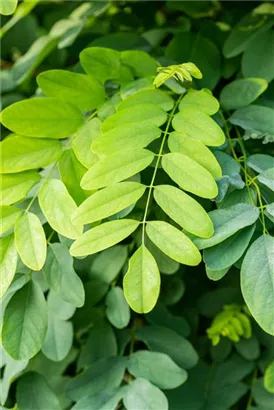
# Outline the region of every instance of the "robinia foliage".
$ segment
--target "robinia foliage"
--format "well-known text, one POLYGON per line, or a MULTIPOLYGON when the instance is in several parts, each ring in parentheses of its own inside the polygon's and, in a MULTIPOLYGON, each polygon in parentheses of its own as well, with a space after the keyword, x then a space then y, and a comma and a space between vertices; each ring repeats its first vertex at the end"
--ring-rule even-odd
MULTIPOLYGON (((145 410, 187 409, 229 410, 247 393, 250 383, 254 390, 247 400, 261 405, 249 409, 270 409, 274 399, 273 352, 274 318, 274 159, 268 146, 273 142, 274 118, 273 104, 262 98, 274 76, 273 62, 263 60, 253 67, 252 50, 267 46, 273 33, 273 8, 264 4, 265 8, 250 14, 230 31, 223 45, 224 56, 232 61, 243 53, 241 73, 232 68, 231 81, 215 92, 219 80, 213 65, 206 65, 202 52, 214 54, 216 50, 207 38, 190 31, 176 33, 164 50, 164 59, 139 49, 118 49, 98 44, 83 48, 75 69, 53 68, 37 74, 37 94, 5 106, 1 113, 1 123, 9 132, 1 143, 1 343, 3 378, 1 382, 1 404, 11 406, 17 403, 20 410, 34 409, 145 410), (209 291, 195 290, 185 306, 181 300, 188 286, 198 288, 207 280, 226 281, 229 286, 209 291), (265 379, 259 378, 254 362, 260 355, 260 342, 266 347, 260 370, 265 379), (244 30, 236 33, 238 26, 258 21, 251 38, 244 30), (207 365, 205 343, 211 343, 210 354, 214 363, 214 371, 207 365), (207 318, 206 325, 193 337, 198 327, 198 313, 207 318), (9 393, 9 385, 19 376, 15 396, 9 393), (240 287, 230 285, 236 281, 239 274, 240 287), (183 48, 186 39, 192 52, 183 48), (71 363, 74 367, 70 372, 64 373, 71 363), (250 382, 242 382, 253 372, 250 382), (180 302, 180 312, 174 308, 180 302)), ((21 84, 34 69, 33 64, 25 68, 16 84, 21 84)), ((193 17, 183 2, 169 6, 173 12, 178 9, 193 17)), ((200 11, 206 13, 209 2, 205 2, 200 11)))

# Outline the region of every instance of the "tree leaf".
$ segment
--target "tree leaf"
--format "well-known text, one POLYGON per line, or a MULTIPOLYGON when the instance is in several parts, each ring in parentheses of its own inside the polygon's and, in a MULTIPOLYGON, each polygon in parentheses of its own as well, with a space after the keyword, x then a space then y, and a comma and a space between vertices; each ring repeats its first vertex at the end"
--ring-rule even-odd
POLYGON ((206 169, 212 174, 214 178, 221 178, 222 174, 221 168, 218 162, 212 152, 200 141, 196 139, 188 137, 183 133, 174 132, 169 135, 168 141, 168 145, 171 152, 177 152, 185 155, 196 161, 206 169))
POLYGON ((179 230, 173 226, 165 222, 161 221, 148 221, 147 224, 146 231, 148 236, 152 242, 171 258, 179 262, 190 266, 194 266, 198 265, 201 261, 201 256, 198 250, 191 240, 183 233, 179 230))
POLYGON ((51 290, 48 295, 47 299, 48 309, 56 318, 62 320, 66 320, 70 319, 73 315, 76 309, 72 304, 64 300, 55 292, 51 290))
POLYGON ((139 350, 131 355, 129 358, 128 370, 134 377, 138 378, 140 377, 146 379, 157 386, 161 389, 173 389, 179 386, 185 382, 187 378, 187 372, 183 369, 178 366, 169 356, 163 353, 153 352, 143 350, 139 350), (166 376, 164 379, 162 376, 164 372, 166 376))
POLYGON ((244 79, 239 79, 232 82, 227 85, 222 89, 220 97, 220 101, 225 110, 238 109, 246 106, 250 104, 254 101, 266 90, 268 85, 267 81, 262 78, 248 78, 244 79))
POLYGON ((239 203, 235 205, 228 208, 223 209, 219 209, 209 212, 209 215, 212 220, 214 227, 214 234, 211 238, 207 239, 202 239, 198 238, 193 240, 195 244, 199 249, 203 249, 211 247, 218 244, 231 236, 240 230, 255 223, 259 216, 259 210, 254 206, 250 204, 239 203))
POLYGON ((132 176, 146 168, 153 161, 154 155, 151 151, 143 149, 138 151, 126 152, 117 155, 115 154, 100 160, 85 174, 81 182, 82 189, 95 189, 100 188, 117 183, 132 176))
POLYGON ((82 127, 80 129, 77 134, 72 141, 72 147, 77 158, 86 168, 90 168, 92 166, 97 162, 98 158, 97 154, 91 151, 91 146, 92 142, 96 140, 100 136, 101 132, 100 130, 101 122, 98 118, 94 118, 89 121, 82 127))
POLYGON ((0 233, 1 235, 5 232, 12 228, 22 212, 21 210, 15 207, 11 206, 1 206, 0 210, 1 220, 0 229, 0 233))
POLYGON ((14 277, 16 271, 17 261, 17 254, 14 242, 14 235, 10 235, 0 239, 0 257, 1 273, 0 278, 1 282, 0 291, 0 298, 2 298, 6 292, 10 285, 14 277))
POLYGON ((107 249, 98 255, 92 264, 90 271, 91 278, 95 279, 99 279, 105 283, 110 284, 117 276, 122 269, 125 264, 127 260, 128 253, 127 246, 123 245, 117 245, 113 247, 108 249, 107 249))
POLYGON ((91 110, 95 109, 105 101, 105 93, 104 88, 95 78, 82 74, 80 74, 64 70, 48 70, 38 75, 37 82, 39 86, 47 97, 54 97, 74 105, 81 110, 91 110))
POLYGON ((157 105, 166 111, 170 111, 173 107, 174 103, 173 99, 167 94, 161 90, 153 89, 152 90, 148 89, 149 90, 142 90, 137 92, 120 102, 117 108, 118 111, 122 110, 131 106, 138 104, 153 104, 157 105))
POLYGON ((177 223, 183 228, 195 235, 206 238, 210 237, 214 234, 213 224, 207 213, 199 203, 191 197, 179 189, 169 185, 157 185, 154 190, 154 197, 159 206, 177 223))
POLYGON ((274 191, 274 167, 272 167, 263 172, 259 174, 257 178, 259 182, 265 185, 273 191, 274 191))
POLYGON ((17 135, 12 135, 0 143, 2 155, 1 169, 1 173, 15 173, 32 169, 41 168, 46 166, 56 161, 60 157, 62 148, 59 141, 46 139, 36 139, 24 137, 17 135))
POLYGON ((53 98, 32 98, 30 99, 17 102, 4 109, 1 113, 0 118, 2 124, 13 132, 29 137, 47 138, 60 139, 69 137, 72 134, 77 131, 82 124, 83 126, 84 118, 79 110, 72 105, 53 98))
POLYGON ((2 344, 7 353, 16 360, 24 360, 29 359, 36 355, 41 348, 46 334, 48 317, 47 314, 47 305, 42 290, 37 284, 32 281, 30 281, 14 294, 8 304, 5 310, 1 335, 2 344))
POLYGON ((34 271, 38 271, 42 269, 46 259, 47 248, 46 237, 43 228, 39 219, 36 215, 30 212, 26 212, 16 223, 14 232, 15 238, 15 244, 18 252, 24 264, 34 271))
POLYGON ((127 410, 135 410, 139 409, 146 410, 168 410, 168 401, 164 393, 159 389, 152 384, 148 380, 141 378, 139 378, 131 382, 126 391, 123 398, 124 405, 127 410))
POLYGON ((246 130, 255 131, 261 133, 266 133, 272 135, 273 133, 274 121, 273 117, 274 111, 272 108, 253 104, 253 105, 239 109, 234 112, 229 119, 229 122, 234 125, 240 126, 242 128, 246 130))
POLYGON ((102 132, 104 133, 112 129, 125 124, 130 123, 132 124, 137 123, 142 123, 145 125, 151 125, 160 126, 166 122, 167 116, 166 112, 162 108, 157 105, 153 104, 136 104, 136 105, 125 108, 108 117, 102 124, 102 132))
POLYGON ((185 107, 189 107, 197 109, 202 112, 208 115, 212 115, 219 111, 219 103, 217 99, 211 94, 210 90, 205 89, 199 90, 189 89, 188 93, 183 98, 179 105, 179 110, 184 110, 185 107))
POLYGON ((273 158, 271 155, 263 154, 254 154, 247 157, 247 163, 248 167, 256 171, 256 172, 260 173, 268 169, 273 167, 273 158))
POLYGON ((1 175, 1 197, 0 201, 1 205, 10 205, 15 203, 25 198, 32 187, 37 184, 40 180, 40 175, 35 171, 26 171, 21 173, 15 174, 9 174, 1 175))
POLYGON ((140 197, 144 194, 146 187, 140 183, 134 182, 121 182, 103 189, 95 193, 83 202, 73 215, 73 222, 84 224, 90 223, 96 221, 98 221, 116 213, 137 202, 140 197))
POLYGON ((162 158, 162 164, 163 168, 174 182, 175 182, 183 189, 201 197, 206 198, 215 198, 218 193, 218 188, 216 183, 213 177, 207 169, 206 169, 197 162, 189 157, 183 154, 179 153, 167 153, 162 158))
POLYGON ((123 290, 119 287, 113 287, 109 292, 106 298, 106 315, 111 324, 115 327, 119 329, 125 328, 128 324, 130 320, 130 310, 128 305, 124 296, 123 290))
POLYGON ((146 313, 152 310, 156 303, 159 296, 160 288, 160 274, 156 262, 151 254, 145 246, 141 245, 131 258, 129 262, 129 267, 124 279, 123 283, 125 296, 128 303, 133 310, 139 313, 146 313))
POLYGON ((90 47, 92 48, 87 48, 80 53, 80 62, 86 73, 104 83, 105 81, 110 79, 114 80, 120 78, 120 60, 119 53, 115 50, 107 48, 97 47, 90 47))
POLYGON ((213 146, 218 146, 222 145, 225 141, 225 136, 222 130, 217 123, 206 114, 202 112, 195 108, 186 106, 181 109, 181 111, 175 115, 172 121, 172 125, 176 131, 183 132, 188 136, 192 138, 197 139, 201 141, 206 145, 213 146))
POLYGON ((73 244, 70 249, 71 256, 82 256, 91 255, 114 245, 118 243, 124 239, 137 229, 139 222, 134 220, 128 219, 124 219, 122 220, 110 221, 91 229, 78 238, 73 244))
POLYGON ((72 408, 72 410, 115 410, 123 396, 126 386, 121 387, 109 390, 104 390, 103 392, 91 395, 79 400, 72 408))
POLYGON ((73 223, 71 220, 72 214, 76 211, 77 207, 62 181, 55 179, 50 179, 45 181, 41 188, 40 188, 38 196, 39 204, 48 222, 54 230, 68 238, 75 239, 81 235, 83 227, 79 224, 73 223))
POLYGON ((264 330, 266 332, 274 336, 274 263, 274 238, 269 235, 264 234, 257 239, 250 247, 246 254, 242 264, 241 273, 241 287, 244 299, 252 315, 259 324, 264 330))
POLYGON ((121 62, 125 65, 130 67, 133 71, 135 76, 139 77, 143 77, 155 75, 157 66, 157 62, 147 53, 141 50, 125 50, 120 53, 121 62))
POLYGON ((205 269, 206 267, 206 272, 207 276, 210 280, 217 281, 221 279, 226 275, 230 268, 230 267, 219 270, 214 270, 210 269, 206 264, 205 269))

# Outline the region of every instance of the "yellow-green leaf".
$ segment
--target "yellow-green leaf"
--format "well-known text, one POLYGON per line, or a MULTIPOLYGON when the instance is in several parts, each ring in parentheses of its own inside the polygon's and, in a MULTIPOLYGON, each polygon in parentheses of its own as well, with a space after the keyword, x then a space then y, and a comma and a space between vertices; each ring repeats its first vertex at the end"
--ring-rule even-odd
POLYGON ((198 90, 190 89, 181 102, 180 101, 179 109, 182 110, 186 107, 190 107, 195 108, 201 111, 206 114, 211 115, 215 114, 219 109, 219 104, 218 100, 214 97, 210 91, 210 90, 206 89, 198 90))
POLYGON ((95 164, 98 160, 98 155, 92 152, 91 147, 92 142, 100 136, 101 132, 100 130, 101 122, 98 118, 94 118, 87 122, 79 131, 76 137, 72 141, 72 147, 77 158, 86 168, 89 168, 95 164))
POLYGON ((32 187, 37 184, 40 180, 40 176, 38 172, 32 171, 26 171, 16 174, 6 174, 0 176, 1 180, 1 192, 0 201, 1 205, 10 205, 15 203, 25 198, 32 187))
POLYGON ((5 15, 9 15, 13 14, 16 9, 18 1, 19 0, 0 0, 0 14, 5 15))
POLYGON ((13 227, 16 221, 21 214, 22 212, 21 210, 15 207, 11 206, 2 206, 0 209, 1 222, 0 227, 0 233, 1 235, 8 230, 13 227))
POLYGON ((5 294, 12 281, 16 271, 17 261, 17 254, 14 242, 14 235, 10 235, 0 239, 0 263, 1 267, 0 282, 0 299, 5 294))
POLYGON ((139 92, 135 93, 124 100, 118 105, 117 110, 119 111, 134 105, 139 104, 155 104, 161 107, 164 111, 169 111, 173 108, 174 102, 172 98, 166 93, 160 90, 153 89, 151 90, 143 90, 139 92))

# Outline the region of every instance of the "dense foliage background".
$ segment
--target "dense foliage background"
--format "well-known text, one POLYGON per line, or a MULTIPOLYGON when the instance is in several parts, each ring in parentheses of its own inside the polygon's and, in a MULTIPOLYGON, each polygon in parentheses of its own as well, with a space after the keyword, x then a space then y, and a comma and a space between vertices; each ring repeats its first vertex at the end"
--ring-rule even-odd
POLYGON ((1 219, 1 358, 0 403, 4 408, 46 410, 62 409, 113 410, 117 409, 140 410, 269 410, 274 408, 274 256, 273 233, 274 211, 274 30, 274 4, 265 2, 155 1, 29 1, 1 0, 1 103, 3 111, 1 118, 1 219), (112 213, 110 202, 119 194, 108 191, 108 197, 88 206, 106 206, 95 216, 87 216, 88 208, 78 207, 94 195, 94 190, 128 178, 134 189, 129 200, 116 205, 112 213), (114 169, 108 182, 102 183, 94 170, 100 153, 107 156, 103 169, 130 159, 129 153, 147 146, 157 157, 145 154, 137 160, 144 164, 119 179, 114 169), (133 273, 138 257, 132 258, 143 240, 150 252, 141 269, 154 274, 157 283, 150 288, 151 278, 145 276, 142 290, 145 295, 140 303, 139 283, 133 273), (152 223, 144 240, 144 229, 135 230, 146 212, 147 220, 167 221, 174 230, 155 235, 152 223), (182 227, 187 235, 202 253, 202 264, 192 247, 186 260, 179 246, 182 227), (71 221, 72 214, 98 235, 85 241, 71 221), (176 167, 182 154, 193 159, 178 172, 167 160, 160 162, 160 156, 176 155, 176 167), (159 92, 155 92, 153 82, 160 66, 170 66, 159 92), (156 184, 174 187, 178 184, 196 200, 191 202, 179 191, 152 191, 156 184), (134 228, 125 226, 129 233, 108 242, 109 235, 130 218, 134 228), (183 144, 170 133, 170 123, 178 133, 188 131, 183 144), (72 73, 87 73, 89 78, 59 75, 56 68, 72 73), (111 128, 121 126, 118 142, 111 128), (86 116, 84 126, 75 106, 86 116), (178 66, 189 62, 194 63, 204 76, 193 66, 178 66), (159 294, 158 267, 161 274, 161 289, 159 294), (150 189, 144 195, 140 182, 150 189), (39 106, 41 100, 50 102, 47 106, 39 106), (130 276, 123 283, 129 265, 130 276), (120 113, 132 108, 127 117, 120 113), (199 205, 209 212, 210 220, 199 205), (200 134, 203 142, 194 139, 200 134), (212 221, 215 231, 210 232, 212 221))

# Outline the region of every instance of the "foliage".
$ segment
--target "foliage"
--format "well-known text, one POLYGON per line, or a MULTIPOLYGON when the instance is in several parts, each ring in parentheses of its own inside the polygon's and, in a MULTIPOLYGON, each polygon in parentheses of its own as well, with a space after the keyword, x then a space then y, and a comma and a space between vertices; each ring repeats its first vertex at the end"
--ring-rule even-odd
POLYGON ((20 1, 2 0, 0 10, 3 15, 2 38, 1 186, 1 401, 2 408, 44 409, 210 410, 273 409, 274 271, 273 267, 274 179, 273 141, 274 119, 273 86, 273 4, 221 2, 110 2, 20 1))

